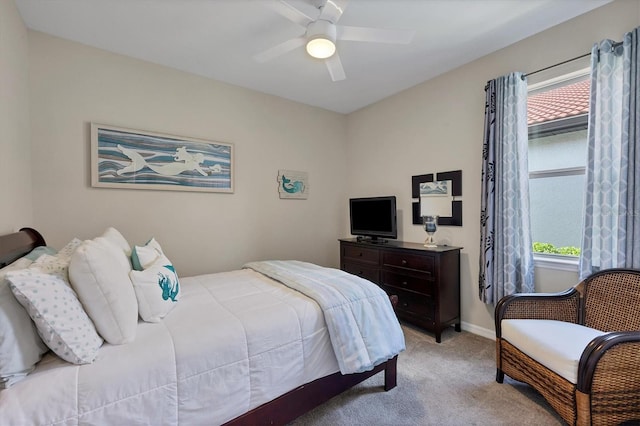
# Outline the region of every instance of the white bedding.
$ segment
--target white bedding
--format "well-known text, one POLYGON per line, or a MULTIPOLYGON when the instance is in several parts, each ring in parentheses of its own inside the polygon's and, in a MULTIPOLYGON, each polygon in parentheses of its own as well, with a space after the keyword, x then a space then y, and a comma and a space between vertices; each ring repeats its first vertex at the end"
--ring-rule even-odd
POLYGON ((378 364, 391 358, 405 349, 404 336, 387 295, 381 288, 364 279, 337 269, 323 267, 310 263, 298 261, 276 261, 250 262, 243 267, 255 270, 288 286, 314 299, 322 308, 335 354, 342 374, 358 373, 371 370, 378 364))
POLYGON ((163 425, 220 424, 235 417, 301 385, 339 370, 323 316, 317 303, 305 296, 252 270, 235 271, 181 279, 182 291, 179 304, 159 323, 139 323, 135 342, 123 345, 103 345, 94 364, 71 365, 50 354, 46 355, 33 373, 7 390, 0 391, 0 424, 5 425, 60 424, 68 425, 87 424, 140 424, 163 425), (275 327, 278 333, 268 332, 275 327))

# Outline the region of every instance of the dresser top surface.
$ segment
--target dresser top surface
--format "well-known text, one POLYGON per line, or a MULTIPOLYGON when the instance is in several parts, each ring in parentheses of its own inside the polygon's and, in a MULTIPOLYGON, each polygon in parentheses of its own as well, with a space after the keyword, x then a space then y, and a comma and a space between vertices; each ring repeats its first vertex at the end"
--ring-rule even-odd
POLYGON ((357 238, 345 238, 338 241, 356 244, 363 247, 384 248, 395 248, 415 250, 430 252, 444 252, 461 250, 463 247, 440 245, 436 247, 426 247, 421 243, 407 242, 395 240, 385 240, 385 242, 375 242, 358 240, 357 238))

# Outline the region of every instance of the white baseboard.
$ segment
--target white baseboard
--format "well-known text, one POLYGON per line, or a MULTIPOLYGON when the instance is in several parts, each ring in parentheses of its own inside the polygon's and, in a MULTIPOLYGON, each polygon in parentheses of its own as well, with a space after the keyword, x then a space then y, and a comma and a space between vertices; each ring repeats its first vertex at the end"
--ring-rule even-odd
POLYGON ((491 329, 484 328, 470 323, 465 322, 461 322, 461 329, 480 336, 493 340, 495 340, 495 330, 491 329))

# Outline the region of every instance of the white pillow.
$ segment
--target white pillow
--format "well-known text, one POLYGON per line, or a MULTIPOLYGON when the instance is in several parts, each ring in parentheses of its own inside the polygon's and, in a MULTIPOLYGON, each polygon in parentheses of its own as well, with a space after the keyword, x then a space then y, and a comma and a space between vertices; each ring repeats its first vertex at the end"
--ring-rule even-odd
POLYGON ((86 314, 71 287, 58 275, 45 274, 35 269, 8 272, 6 277, 16 298, 25 308, 36 325, 39 334, 48 347, 62 359, 75 364, 84 364, 93 362, 103 341, 97 334, 93 324, 86 314))
POLYGON ((178 300, 180 287, 178 277, 172 264, 164 255, 160 255, 153 264, 143 271, 132 270, 129 275, 133 284, 138 304, 138 309, 140 317, 147 322, 159 322, 175 305, 178 300))
POLYGON ((0 389, 7 388, 27 375, 48 349, 39 336, 34 324, 29 315, 16 299, 13 294, 5 277, 7 272, 27 268, 33 261, 27 258, 21 258, 0 270, 0 389))
POLYGON ((138 308, 135 293, 129 277, 130 265, 129 261, 123 250, 102 236, 91 240, 85 240, 73 255, 69 267, 69 275, 71 283, 90 318, 91 318, 99 334, 108 342, 112 344, 123 344, 133 341, 136 334, 138 314, 138 308))
POLYGON ((128 242, 120 232, 116 229, 112 227, 108 227, 104 232, 102 236, 114 244, 118 247, 121 248, 127 257, 131 256, 132 251, 130 246, 128 242))
POLYGON ((137 271, 141 271, 151 266, 160 256, 164 254, 160 245, 153 237, 143 246, 135 246, 131 253, 131 259, 133 268, 137 271))

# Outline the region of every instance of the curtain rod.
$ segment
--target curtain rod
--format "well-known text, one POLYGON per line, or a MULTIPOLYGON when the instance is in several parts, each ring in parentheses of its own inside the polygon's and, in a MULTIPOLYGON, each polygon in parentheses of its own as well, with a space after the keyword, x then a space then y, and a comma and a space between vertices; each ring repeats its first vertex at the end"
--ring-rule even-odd
MULTIPOLYGON (((522 75, 522 79, 524 79, 529 76, 558 66, 563 65, 567 63, 572 62, 585 57, 591 55, 591 52, 589 52, 573 58, 566 60, 544 68, 531 72, 522 75)), ((611 51, 612 51, 619 46, 622 45, 622 42, 616 42, 618 43, 613 43, 611 47, 611 51)))

